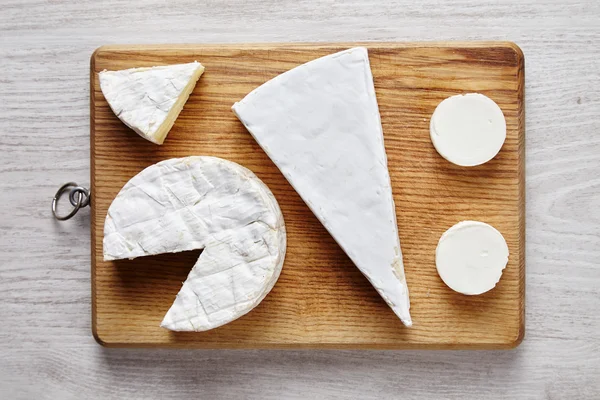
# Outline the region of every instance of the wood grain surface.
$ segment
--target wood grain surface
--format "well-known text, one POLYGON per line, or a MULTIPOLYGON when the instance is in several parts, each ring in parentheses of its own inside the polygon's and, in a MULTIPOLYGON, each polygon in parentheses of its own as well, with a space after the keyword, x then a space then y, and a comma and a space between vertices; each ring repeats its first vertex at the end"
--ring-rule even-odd
POLYGON ((167 2, 155 0, 122 1, 0 0, 0 336, 0 397, 4 399, 249 399, 406 399, 548 400, 600 398, 600 181, 597 174, 600 169, 600 2, 593 0, 563 1, 555 0, 463 0, 456 2, 433 0, 394 0, 387 2, 364 0, 298 2, 290 0, 251 2, 245 0, 167 2), (73 180, 85 186, 90 185, 89 60, 93 51, 102 44, 139 43, 347 42, 365 41, 512 40, 525 51, 527 135, 526 150, 526 335, 521 345, 512 351, 429 351, 108 349, 97 345, 91 333, 90 252, 90 216, 88 208, 64 224, 52 220, 49 201, 60 184, 73 180))
POLYGON ((251 348, 511 348, 520 343, 524 332, 524 109, 523 104, 524 62, 521 50, 512 43, 371 43, 367 45, 379 104, 411 301, 412 329, 405 328, 320 223, 230 110, 232 104, 266 81, 309 60, 350 47, 356 44, 306 44, 203 46, 113 46, 97 49, 91 60, 91 138, 92 210, 92 320, 95 338, 106 346, 137 346, 251 348), (192 155, 209 155, 229 159, 249 168, 271 188, 283 211, 288 237, 286 259, 279 281, 264 301, 248 315, 217 329, 199 333, 174 333, 158 327, 199 253, 181 253, 104 263, 102 247, 104 221, 109 205, 123 185, 142 169, 161 160, 192 155), (165 142, 160 148, 136 135, 113 114, 99 87, 98 71, 190 62, 198 59, 206 69, 165 142), (470 92, 483 93, 497 102, 506 116, 507 140, 498 156, 484 165, 473 168, 460 168, 439 157, 429 139, 429 121, 435 107, 448 96, 470 92), (468 219, 486 221, 501 231, 507 241, 511 257, 500 282, 494 290, 480 296, 464 296, 450 290, 440 279, 435 268, 435 248, 442 233, 455 223, 468 219))

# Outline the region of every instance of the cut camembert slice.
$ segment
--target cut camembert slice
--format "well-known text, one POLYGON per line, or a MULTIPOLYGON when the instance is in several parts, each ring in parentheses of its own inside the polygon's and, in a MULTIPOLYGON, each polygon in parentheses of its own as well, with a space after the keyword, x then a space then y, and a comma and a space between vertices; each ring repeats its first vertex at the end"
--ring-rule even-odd
POLYGON ((162 144, 198 80, 204 71, 204 67, 198 62, 163 66, 147 68, 137 68, 115 71, 103 71, 99 73, 100 87, 109 105, 118 118, 142 137, 156 144, 162 144))
POLYGON ((316 59, 282 74, 267 82, 233 105, 233 111, 299 194, 324 226, 406 326, 412 325, 409 309, 409 299, 398 234, 396 216, 378 106, 367 51, 359 47, 316 59))

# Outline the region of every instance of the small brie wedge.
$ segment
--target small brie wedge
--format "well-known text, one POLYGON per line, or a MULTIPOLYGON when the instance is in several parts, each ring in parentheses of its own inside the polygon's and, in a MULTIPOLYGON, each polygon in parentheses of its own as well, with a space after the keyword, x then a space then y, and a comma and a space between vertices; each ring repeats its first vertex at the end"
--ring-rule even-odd
POLYGON ((462 221, 449 228, 440 238, 436 251, 436 265, 438 273, 446 285, 457 292, 467 295, 477 295, 487 292, 495 287, 508 263, 509 251, 507 243, 501 233, 489 224, 477 221, 462 221))
POLYGON ((218 327, 245 314, 258 305, 271 290, 278 278, 284 261, 286 246, 286 232, 283 217, 277 202, 267 186, 249 170, 235 163, 214 157, 189 157, 167 160, 148 167, 130 180, 121 190, 109 208, 104 227, 104 260, 113 260, 199 249, 204 249, 185 281, 173 304, 163 319, 161 326, 174 331, 203 331, 218 327))
POLYGON ((144 138, 156 144, 162 144, 198 80, 204 71, 204 67, 198 62, 163 66, 147 68, 135 68, 117 71, 103 71, 99 73, 100 87, 111 109, 122 122, 144 138))
POLYGON ((256 140, 332 236, 406 326, 412 325, 409 309, 409 298, 398 234, 396 215, 379 112, 367 49, 358 47, 316 59, 284 73, 267 82, 233 105, 232 110, 256 140))

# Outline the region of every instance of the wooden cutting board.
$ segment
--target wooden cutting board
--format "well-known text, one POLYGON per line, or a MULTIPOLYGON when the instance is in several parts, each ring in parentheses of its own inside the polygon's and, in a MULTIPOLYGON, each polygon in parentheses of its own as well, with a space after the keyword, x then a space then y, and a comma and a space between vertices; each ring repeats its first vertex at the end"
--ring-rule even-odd
POLYGON ((499 42, 472 43, 367 43, 382 120, 411 304, 414 327, 405 328, 303 202, 231 111, 230 106, 256 87, 279 74, 305 62, 358 44, 302 44, 105 46, 94 52, 91 61, 92 299, 94 337, 105 346, 129 346, 220 348, 453 348, 504 349, 519 345, 524 333, 525 250, 525 183, 524 63, 522 51, 512 43, 499 42), (272 190, 282 209, 288 232, 287 256, 279 281, 263 302, 246 316, 212 331, 197 333, 173 333, 158 326, 201 251, 196 251, 104 263, 102 245, 104 222, 108 207, 122 186, 142 169, 163 159, 193 155, 212 155, 232 160, 254 171, 272 190), (101 92, 98 79, 99 71, 190 62, 197 60, 207 67, 162 147, 146 141, 122 124, 110 109, 101 92), (437 154, 429 139, 429 119, 437 104, 448 96, 469 92, 481 92, 497 102, 506 116, 508 138, 498 156, 484 165, 470 168, 455 167, 437 154), (467 219, 489 222, 504 235, 510 250, 510 260, 497 287, 482 296, 466 296, 453 292, 440 280, 435 267, 435 251, 440 234, 455 223, 467 219))

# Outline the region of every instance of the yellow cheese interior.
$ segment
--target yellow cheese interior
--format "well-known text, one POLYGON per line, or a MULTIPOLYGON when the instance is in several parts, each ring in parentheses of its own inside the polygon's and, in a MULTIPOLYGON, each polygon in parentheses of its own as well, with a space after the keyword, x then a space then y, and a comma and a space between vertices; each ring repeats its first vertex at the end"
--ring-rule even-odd
POLYGON ((204 67, 202 66, 196 70, 190 79, 188 83, 169 112, 161 126, 157 130, 155 133, 148 137, 149 140, 159 145, 163 143, 168 133, 172 127, 175 121, 182 110, 184 105, 188 99, 196 84, 196 83, 204 71, 204 67))

